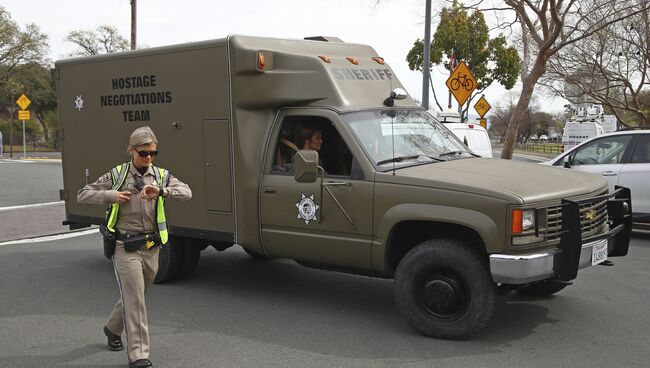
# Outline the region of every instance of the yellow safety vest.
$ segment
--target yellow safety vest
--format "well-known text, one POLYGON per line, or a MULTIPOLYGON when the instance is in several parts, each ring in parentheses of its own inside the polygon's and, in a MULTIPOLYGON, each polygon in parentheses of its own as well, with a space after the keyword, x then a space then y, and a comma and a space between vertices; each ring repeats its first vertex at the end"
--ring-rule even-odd
MULTIPOLYGON (((159 234, 162 244, 166 244, 168 240, 168 233, 164 208, 164 203, 165 199, 161 196, 157 197, 156 216, 159 234)), ((125 180, 130 167, 130 162, 115 166, 111 171, 112 183, 112 190, 120 190, 125 180)), ((114 234, 120 204, 118 203, 112 203, 108 208, 106 213, 107 223, 107 229, 114 234)), ((169 174, 167 170, 152 165, 157 184, 166 187, 169 181, 169 174)))

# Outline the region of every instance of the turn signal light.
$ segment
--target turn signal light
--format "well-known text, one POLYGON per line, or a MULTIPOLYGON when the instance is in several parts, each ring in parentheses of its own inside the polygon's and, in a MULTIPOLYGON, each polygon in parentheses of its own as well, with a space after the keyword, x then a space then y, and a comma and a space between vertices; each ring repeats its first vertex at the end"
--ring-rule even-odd
POLYGON ((358 59, 357 59, 353 57, 346 57, 346 59, 350 61, 352 64, 357 65, 359 64, 358 59))
POLYGON ((517 234, 522 232, 522 210, 520 209, 516 209, 512 211, 512 226, 511 230, 513 234, 517 234))
POLYGON ((319 55, 319 58, 326 63, 331 63, 331 59, 328 57, 324 55, 319 55))
POLYGON ((378 63, 378 64, 383 65, 385 64, 385 62, 383 58, 381 57, 372 57, 371 59, 378 63))

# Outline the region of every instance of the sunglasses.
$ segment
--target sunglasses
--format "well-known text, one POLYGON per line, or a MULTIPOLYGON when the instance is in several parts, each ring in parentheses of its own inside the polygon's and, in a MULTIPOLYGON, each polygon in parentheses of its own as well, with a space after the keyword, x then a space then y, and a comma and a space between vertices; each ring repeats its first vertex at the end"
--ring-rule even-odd
POLYGON ((134 148, 134 149, 138 154, 141 158, 145 158, 148 156, 155 157, 158 153, 158 151, 156 150, 150 151, 142 150, 140 151, 134 148))

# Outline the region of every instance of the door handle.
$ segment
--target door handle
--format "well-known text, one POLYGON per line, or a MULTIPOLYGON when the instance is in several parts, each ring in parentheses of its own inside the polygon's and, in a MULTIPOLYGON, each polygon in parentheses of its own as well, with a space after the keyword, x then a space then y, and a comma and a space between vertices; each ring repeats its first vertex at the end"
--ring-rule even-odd
POLYGON ((605 171, 601 173, 603 177, 604 176, 617 176, 617 173, 613 171, 605 171))
POLYGON ((268 195, 272 195, 276 194, 276 188, 274 187, 263 187, 263 194, 268 195))
POLYGON ((351 186, 351 183, 347 182, 346 182, 329 181, 322 184, 325 186, 351 186))

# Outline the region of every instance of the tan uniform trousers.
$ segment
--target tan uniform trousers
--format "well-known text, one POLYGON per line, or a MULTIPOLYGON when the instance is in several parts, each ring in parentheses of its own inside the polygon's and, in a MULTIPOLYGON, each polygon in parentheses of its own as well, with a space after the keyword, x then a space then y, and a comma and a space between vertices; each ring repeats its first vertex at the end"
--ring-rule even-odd
POLYGON ((122 241, 117 241, 113 260, 114 268, 120 292, 120 296, 106 324, 107 328, 113 333, 119 336, 126 330, 126 344, 128 357, 130 362, 140 359, 148 359, 150 352, 150 343, 147 318, 147 311, 145 301, 145 292, 153 283, 158 267, 159 245, 149 250, 144 245, 136 252, 126 252, 122 241))

